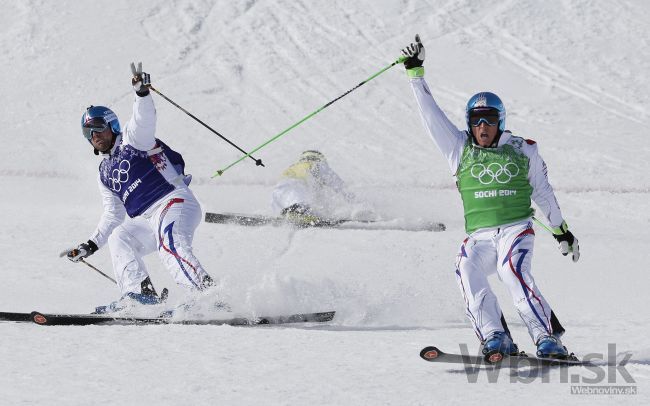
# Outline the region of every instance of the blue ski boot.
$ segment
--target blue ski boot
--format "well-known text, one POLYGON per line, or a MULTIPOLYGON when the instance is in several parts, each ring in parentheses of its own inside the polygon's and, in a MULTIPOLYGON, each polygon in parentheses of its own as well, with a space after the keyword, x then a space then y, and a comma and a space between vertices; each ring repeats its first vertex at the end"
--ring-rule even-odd
POLYGON ((141 284, 141 293, 137 293, 129 292, 124 295, 118 300, 111 303, 105 306, 98 306, 92 314, 102 314, 118 312, 136 303, 147 305, 153 305, 165 302, 168 296, 168 291, 165 287, 162 291, 159 297, 153 286, 148 276, 141 284))
POLYGON ((550 336, 545 336, 539 339, 537 343, 537 356, 541 358, 568 359, 569 355, 567 349, 562 344, 560 340, 559 336, 549 335, 550 336))
POLYGON ((485 361, 489 363, 498 363, 506 356, 513 356, 520 355, 517 344, 515 344, 507 333, 502 331, 500 332, 495 332, 488 336, 484 342, 482 351, 485 361))

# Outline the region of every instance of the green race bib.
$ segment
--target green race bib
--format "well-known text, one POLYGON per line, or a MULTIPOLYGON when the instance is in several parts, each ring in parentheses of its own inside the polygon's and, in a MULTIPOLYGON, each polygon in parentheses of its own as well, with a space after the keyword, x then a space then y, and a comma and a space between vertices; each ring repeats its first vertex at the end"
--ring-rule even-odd
POLYGON ((457 176, 457 184, 463 202, 466 232, 471 233, 477 229, 502 225, 525 219, 533 215, 531 204, 532 187, 528 181, 529 161, 521 150, 523 140, 514 136, 509 143, 497 148, 483 148, 475 146, 469 139, 464 148, 457 176))

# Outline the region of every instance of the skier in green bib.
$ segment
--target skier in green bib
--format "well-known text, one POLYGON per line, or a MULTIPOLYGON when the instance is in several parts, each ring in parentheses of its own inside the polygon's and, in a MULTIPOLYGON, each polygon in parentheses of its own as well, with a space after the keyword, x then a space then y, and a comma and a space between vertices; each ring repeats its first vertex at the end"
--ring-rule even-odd
POLYGON ((418 35, 416 41, 401 51, 406 58, 404 62, 425 128, 448 162, 457 184, 463 204, 467 237, 462 243, 457 257, 455 270, 458 284, 465 302, 466 313, 483 347, 482 351, 487 362, 498 362, 505 356, 518 354, 518 346, 514 344, 496 297, 489 285, 487 277, 495 271, 508 288, 520 317, 526 325, 540 357, 564 359, 571 356, 559 340, 564 330, 551 308, 536 285, 531 273, 531 265, 534 243, 531 200, 535 202, 553 228, 554 236, 563 255, 571 254, 574 263, 579 257, 578 241, 568 229, 551 186, 548 181, 546 164, 540 156, 535 142, 514 135, 505 129, 506 110, 500 98, 493 93, 482 92, 471 97, 466 106, 466 130, 460 130, 449 120, 436 103, 424 78, 425 50, 418 35))

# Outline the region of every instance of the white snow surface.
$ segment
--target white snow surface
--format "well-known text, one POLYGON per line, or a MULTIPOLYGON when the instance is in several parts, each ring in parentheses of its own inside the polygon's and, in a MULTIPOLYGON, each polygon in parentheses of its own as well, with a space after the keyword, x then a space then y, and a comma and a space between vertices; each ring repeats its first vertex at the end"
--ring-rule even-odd
MULTIPOLYGON (((508 108, 507 126, 514 133, 537 141, 566 219, 580 241, 582 256, 576 265, 558 253, 553 237, 539 227, 533 269, 536 280, 567 330, 563 342, 579 356, 606 352, 613 342, 619 357, 633 353, 627 369, 635 381, 583 383, 596 374, 584 368, 571 368, 568 373, 582 385, 636 385, 637 395, 573 395, 564 369, 552 369, 530 383, 512 380, 507 369, 491 384, 484 370, 473 384, 461 366, 428 363, 419 358, 419 349, 430 344, 455 353, 463 342, 474 352, 479 344, 464 316, 463 301, 454 280, 454 258, 464 236, 461 204, 446 163, 424 131, 403 67, 395 66, 256 154, 267 166, 261 169, 247 159, 214 180, 210 175, 242 155, 157 95, 158 136, 183 154, 205 211, 269 214, 270 192, 281 171, 305 149, 319 149, 365 205, 386 219, 445 222, 446 232, 413 232, 394 230, 296 230, 280 227, 251 228, 203 223, 195 235, 195 253, 219 283, 218 294, 242 314, 337 310, 335 321, 322 325, 241 328, 225 326, 139 326, 43 327, 31 324, 0 323, 0 404, 7 405, 215 405, 285 405, 578 404, 648 404, 650 400, 650 328, 648 324, 650 153, 647 133, 650 122, 650 3, 642 1, 480 1, 146 1, 1 1, 0 23, 0 120, 1 258, 0 311, 84 313, 118 298, 117 288, 89 268, 58 258, 58 253, 89 238, 102 210, 96 181, 98 159, 80 133, 79 118, 89 104, 110 105, 125 124, 131 111, 130 61, 141 61, 157 89, 246 149, 253 148, 394 61, 418 32, 426 47, 426 78, 439 104, 462 127, 466 99, 483 89, 499 94, 508 108)), ((529 353, 535 349, 504 288, 495 277, 491 280, 518 344, 529 353)), ((170 287, 170 305, 188 299, 153 255, 147 262, 156 288, 170 287)), ((88 259, 99 268, 112 274, 107 248, 88 259)))

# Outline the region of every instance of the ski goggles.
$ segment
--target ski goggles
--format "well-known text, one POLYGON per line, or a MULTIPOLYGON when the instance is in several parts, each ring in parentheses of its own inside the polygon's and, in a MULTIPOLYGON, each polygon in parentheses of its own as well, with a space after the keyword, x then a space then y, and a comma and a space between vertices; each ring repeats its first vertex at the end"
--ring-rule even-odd
POLYGON ((483 122, 490 126, 495 126, 499 124, 500 116, 498 110, 492 109, 475 109, 469 112, 469 124, 473 127, 478 127, 483 122))
POLYGON ((95 132, 102 132, 107 129, 109 125, 103 118, 99 117, 95 117, 90 119, 85 122, 82 128, 83 135, 90 141, 92 137, 95 132))

